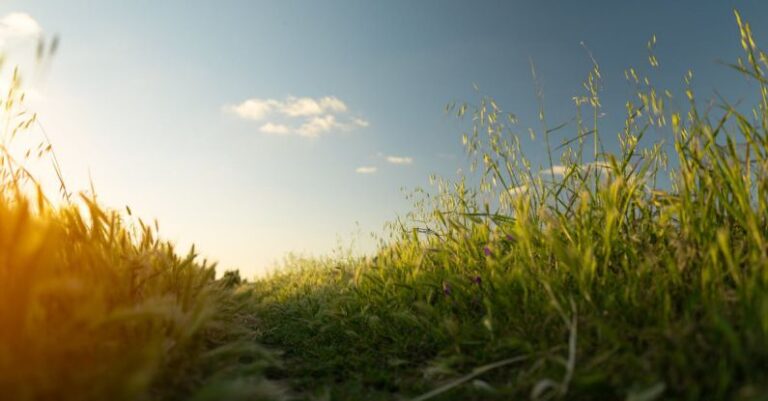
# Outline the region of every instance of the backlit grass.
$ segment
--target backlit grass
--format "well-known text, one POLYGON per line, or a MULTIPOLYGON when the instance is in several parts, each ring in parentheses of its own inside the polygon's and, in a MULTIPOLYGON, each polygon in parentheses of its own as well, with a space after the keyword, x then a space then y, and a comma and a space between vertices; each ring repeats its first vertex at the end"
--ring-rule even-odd
POLYGON ((14 71, 5 97, 1 98, 3 135, 0 150, 0 399, 17 401, 48 400, 158 400, 282 399, 284 391, 276 384, 264 379, 262 371, 276 363, 273 354, 254 343, 253 315, 249 310, 249 294, 235 289, 237 275, 230 274, 216 281, 214 266, 200 261, 193 250, 179 255, 172 244, 158 239, 157 228, 123 213, 100 206, 93 195, 75 196, 68 192, 48 139, 24 151, 24 147, 33 142, 36 116, 25 110, 20 72, 14 71), (61 181, 61 201, 47 198, 26 166, 36 159, 55 162, 53 174, 61 181))
MULTIPOLYGON (((689 85, 674 94, 656 87, 635 68, 625 73, 638 94, 627 102, 625 123, 614 150, 601 126, 600 69, 596 61, 575 101, 575 120, 563 126, 549 124, 542 108, 539 127, 531 131, 548 149, 545 169, 536 169, 526 157, 515 117, 487 96, 472 104, 449 105, 447 109, 472 125, 462 138, 476 175, 454 182, 436 179, 437 193, 424 193, 411 216, 393 224, 393 237, 372 256, 289 260, 280 271, 251 283, 242 283, 233 272, 216 281, 213 266, 197 260, 194 250, 181 257, 171 244, 158 239, 156 229, 129 215, 101 207, 93 196, 72 197, 62 183, 64 203, 54 206, 6 146, 17 131, 9 131, 3 147, 0 201, 0 395, 11 400, 118 400, 233 399, 400 400, 619 399, 634 400, 768 399, 768 74, 768 56, 756 46, 750 27, 736 15, 744 55, 730 67, 754 84, 753 104, 732 105, 720 98, 715 108, 703 107, 689 85), (567 141, 556 144, 553 134, 566 132, 567 141), (671 108, 672 98, 686 107, 671 108)), ((13 90, 3 102, 11 127, 29 128, 35 118, 13 112, 22 100, 13 90)), ((650 70, 662 67, 653 52, 655 37, 648 43, 650 70)), ((51 147, 40 145, 41 157, 51 147)))
MULTIPOLYGON (((626 75, 638 94, 626 104, 626 121, 616 150, 607 149, 599 122, 601 72, 596 62, 585 83, 585 93, 575 98, 577 119, 565 127, 550 128, 542 109, 536 136, 548 144, 548 167, 537 172, 524 155, 514 115, 505 112, 489 97, 475 104, 449 105, 448 110, 471 120, 472 127, 462 139, 482 179, 474 188, 470 179, 454 183, 439 181, 439 194, 421 199, 421 209, 397 227, 408 227, 370 259, 298 261, 252 286, 261 322, 259 341, 284 351, 285 375, 300 392, 321 399, 528 399, 762 399, 768 395, 768 165, 768 56, 757 48, 749 25, 738 19, 744 56, 731 67, 751 80, 756 91, 755 105, 734 107, 721 99, 717 108, 702 110, 690 86, 681 90, 683 109, 669 108, 673 94, 657 88, 633 68, 626 75), (572 131, 561 147, 550 137, 555 129, 572 131), (650 131, 661 133, 662 142, 647 140, 650 131)), ((648 43, 650 70, 660 66, 653 53, 655 37, 648 43)))

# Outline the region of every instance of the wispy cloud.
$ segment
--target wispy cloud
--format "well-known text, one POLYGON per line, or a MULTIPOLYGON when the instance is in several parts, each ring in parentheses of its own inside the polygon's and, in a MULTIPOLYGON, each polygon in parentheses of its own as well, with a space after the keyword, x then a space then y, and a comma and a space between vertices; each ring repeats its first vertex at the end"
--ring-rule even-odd
POLYGON ((367 120, 360 118, 353 118, 352 120, 352 124, 358 127, 364 128, 369 126, 370 124, 367 120))
POLYGON ((346 104, 337 98, 333 96, 316 99, 305 97, 300 98, 290 97, 280 104, 279 112, 292 117, 307 116, 313 116, 331 112, 346 112, 347 108, 346 104))
POLYGON ((31 39, 37 39, 42 33, 42 29, 38 22, 27 13, 19 12, 13 12, 3 16, 0 20, 0 47, 9 43, 31 39))
POLYGON ((296 131, 299 135, 307 137, 316 137, 320 134, 331 130, 335 128, 340 128, 340 124, 336 120, 335 115, 328 115, 313 117, 299 127, 296 131))
POLYGON ((550 168, 543 169, 541 172, 542 175, 550 175, 563 176, 568 172, 568 168, 567 166, 559 165, 555 165, 550 168))
POLYGON ((365 119, 358 117, 342 117, 349 109, 346 103, 334 96, 327 96, 319 98, 289 96, 281 100, 254 98, 248 99, 238 104, 224 105, 224 110, 245 120, 260 121, 268 121, 260 127, 260 131, 266 134, 285 135, 292 134, 312 138, 334 130, 341 131, 350 131, 355 129, 368 127, 370 123, 365 119))
POLYGON ((377 168, 372 166, 361 166, 356 169, 355 172, 359 174, 372 174, 377 172, 377 168))
POLYGON ((564 176, 572 169, 577 172, 610 170, 611 168, 610 164, 600 161, 598 162, 591 162, 578 165, 564 166, 566 165, 554 165, 550 168, 542 169, 538 174, 546 178, 546 177, 551 175, 560 176, 564 176))
POLYGON ((281 124, 277 124, 269 122, 262 125, 259 129, 259 131, 266 134, 279 135, 284 135, 288 134, 292 131, 288 126, 281 124))
MULTIPOLYGON (((602 181, 614 176, 614 171, 611 165, 604 161, 596 161, 581 164, 567 165, 554 165, 550 168, 541 169, 536 175, 535 180, 543 179, 547 179, 554 175, 555 177, 555 182, 559 182, 565 178, 566 174, 572 171, 577 174, 592 174, 599 177, 602 181)), ((518 196, 524 194, 531 188, 531 183, 526 183, 519 186, 510 188, 508 191, 511 196, 518 196)), ((644 176, 634 173, 629 174, 626 179, 631 182, 638 182, 643 185, 645 181, 650 177, 650 173, 646 172, 644 176)))
POLYGON ((289 96, 283 100, 252 98, 235 105, 228 105, 224 108, 244 119, 259 121, 275 115, 281 115, 289 117, 302 117, 315 116, 330 113, 342 113, 347 111, 347 105, 342 101, 336 97, 330 96, 315 99, 308 97, 297 97, 289 96))
POLYGON ((258 121, 263 119, 272 113, 280 104, 278 101, 271 99, 248 99, 236 105, 229 105, 225 106, 225 109, 235 114, 241 118, 245 119, 258 121))
POLYGON ((399 156, 386 156, 386 161, 392 164, 403 165, 409 165, 413 163, 413 158, 409 157, 399 156))

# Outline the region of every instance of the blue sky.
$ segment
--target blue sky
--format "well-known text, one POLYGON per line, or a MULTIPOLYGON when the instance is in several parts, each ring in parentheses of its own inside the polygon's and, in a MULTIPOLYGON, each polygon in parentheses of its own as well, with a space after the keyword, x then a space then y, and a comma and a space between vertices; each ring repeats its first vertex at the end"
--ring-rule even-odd
MULTIPOLYGON (((715 61, 735 59, 740 49, 732 9, 737 6, 752 24, 759 43, 768 39, 768 3, 761 1, 518 1, 129 1, 28 1, 0 2, 0 16, 19 11, 34 19, 45 35, 60 34, 61 47, 48 69, 34 81, 37 109, 54 145, 71 188, 87 189, 90 173, 103 203, 115 207, 129 205, 140 216, 159 219, 162 234, 185 248, 194 242, 205 257, 220 261, 221 268, 239 268, 247 275, 257 274, 288 251, 322 254, 363 232, 361 250, 372 249, 366 233, 382 231, 382 225, 410 208, 400 189, 425 186, 431 172, 454 178, 457 169, 466 165, 459 139, 463 125, 443 112, 446 102, 476 99, 472 83, 520 117, 522 127, 535 123, 536 104, 529 60, 537 65, 552 126, 573 116, 572 97, 581 93, 581 83, 592 65, 580 41, 590 48, 603 69, 606 131, 620 126, 624 102, 632 93, 622 74, 628 66, 647 67, 646 43, 653 33, 658 37, 657 53, 662 65, 654 81, 662 87, 681 88, 684 71, 694 68, 696 88, 707 97, 715 86, 732 98, 746 97, 747 83, 715 61)), ((530 147, 530 159, 543 162, 541 147, 530 147)))

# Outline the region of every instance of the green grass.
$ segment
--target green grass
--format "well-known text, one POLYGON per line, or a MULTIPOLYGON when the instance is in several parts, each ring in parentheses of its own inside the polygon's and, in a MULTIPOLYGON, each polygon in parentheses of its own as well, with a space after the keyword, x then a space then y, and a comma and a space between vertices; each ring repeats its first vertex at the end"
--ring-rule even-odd
MULTIPOLYGON (((542 109, 539 136, 550 149, 549 168, 536 172, 525 158, 514 116, 504 112, 491 98, 483 97, 477 104, 449 105, 448 110, 471 119, 472 127, 463 140, 482 180, 476 189, 466 179, 455 183, 439 181, 439 194, 423 197, 415 214, 398 226, 406 228, 371 259, 325 260, 293 260, 284 269, 251 285, 259 319, 259 342, 284 351, 281 376, 308 399, 358 400, 425 399, 631 399, 768 399, 768 117, 768 58, 753 42, 749 26, 739 21, 745 56, 732 67, 752 80, 757 91, 755 107, 733 107, 724 101, 708 113, 699 109, 692 90, 684 90, 687 109, 670 109, 672 94, 655 88, 633 68, 626 75, 639 92, 627 105, 626 129, 619 133, 620 149, 606 150, 598 123, 600 72, 597 63, 589 74, 584 95, 576 98, 577 120, 561 129, 572 129, 571 140, 554 148, 542 109), (652 130, 667 143, 653 142, 645 137, 652 130)), ((660 64, 653 54, 654 38, 649 43, 651 71, 660 64)))
MULTIPOLYGON (((689 86, 676 98, 633 69, 626 72, 638 95, 627 103, 626 121, 617 149, 609 150, 599 123, 601 72, 596 62, 585 83, 585 94, 575 97, 576 121, 566 126, 549 125, 541 109, 541 128, 530 131, 547 144, 548 167, 537 171, 525 157, 515 117, 485 96, 475 104, 448 105, 448 111, 472 122, 463 140, 478 177, 452 182, 436 179, 437 193, 424 192, 411 216, 394 224, 393 237, 371 257, 291 258, 280 271, 247 284, 231 273, 216 281, 212 267, 197 261, 193 252, 182 258, 146 224, 99 206, 91 196, 57 207, 21 187, 34 182, 4 150, 0 220, 0 386, 3 396, 16 400, 67 399, 164 400, 168 399, 449 400, 569 399, 682 400, 768 400, 768 74, 768 56, 755 45, 749 25, 737 18, 744 56, 731 67, 751 80, 756 91, 753 105, 732 106, 721 98, 717 107, 702 109, 689 86), (555 146, 553 132, 570 139, 555 146), (672 100, 689 105, 671 109, 672 100)), ((649 70, 660 68, 649 41, 649 70)))

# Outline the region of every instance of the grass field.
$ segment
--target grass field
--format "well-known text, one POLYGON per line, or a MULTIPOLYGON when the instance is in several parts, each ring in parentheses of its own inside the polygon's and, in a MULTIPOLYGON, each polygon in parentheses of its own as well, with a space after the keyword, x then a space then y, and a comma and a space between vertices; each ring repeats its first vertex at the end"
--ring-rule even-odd
MULTIPOLYGON (((182 257, 148 225, 126 214, 104 209, 88 196, 61 207, 52 207, 6 154, 0 220, 0 394, 14 400, 69 399, 144 399, 471 400, 549 399, 700 400, 768 400, 768 56, 755 45, 750 26, 737 16, 744 55, 730 67, 753 82, 755 103, 735 106, 720 98, 716 107, 703 107, 689 86, 680 91, 684 109, 670 108, 672 93, 656 87, 635 69, 626 72, 638 95, 628 101, 618 149, 606 149, 599 121, 601 71, 596 62, 585 83, 585 93, 575 98, 576 117, 566 143, 553 143, 543 109, 537 137, 547 143, 549 166, 537 171, 525 157, 514 116, 485 96, 475 104, 448 105, 448 111, 472 123, 463 140, 479 180, 437 181, 437 193, 423 195, 410 216, 393 224, 393 236, 373 256, 289 260, 278 272, 247 283, 231 272, 216 281, 212 267, 196 260, 194 251, 182 257), (647 139, 650 131, 665 133, 661 142, 647 139)), ((650 71, 660 66, 653 53, 655 38, 648 43, 650 71)))

